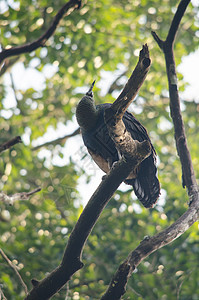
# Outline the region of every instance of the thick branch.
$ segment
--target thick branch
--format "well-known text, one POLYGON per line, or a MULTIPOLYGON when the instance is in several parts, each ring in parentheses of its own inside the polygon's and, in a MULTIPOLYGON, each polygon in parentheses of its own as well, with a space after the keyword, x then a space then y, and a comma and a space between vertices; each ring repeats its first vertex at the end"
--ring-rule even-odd
POLYGON ((152 237, 145 238, 135 250, 131 252, 126 260, 120 265, 110 284, 108 289, 101 299, 106 300, 120 300, 125 291, 128 280, 132 273, 142 260, 158 249, 170 243, 183 234, 199 217, 199 192, 193 170, 190 154, 186 142, 184 127, 180 110, 179 97, 177 87, 177 80, 173 50, 173 44, 179 24, 187 6, 190 1, 182 0, 178 8, 167 37, 166 41, 162 41, 155 33, 152 33, 156 41, 165 54, 169 84, 170 100, 171 112, 174 124, 176 143, 182 166, 184 179, 189 192, 190 206, 188 210, 174 223, 162 232, 152 237))
POLYGON ((22 143, 21 137, 19 136, 17 136, 12 139, 0 145, 0 153, 10 148, 16 144, 18 143, 22 143))
POLYGON ((28 43, 24 45, 15 47, 12 47, 8 49, 4 49, 0 54, 0 63, 6 58, 12 56, 19 55, 24 53, 31 52, 35 50, 40 47, 43 47, 48 39, 52 36, 58 25, 63 16, 67 13, 68 15, 75 9, 80 8, 81 4, 81 0, 71 0, 65 4, 59 11, 55 17, 51 25, 44 34, 39 37, 38 39, 31 43, 28 43))
POLYGON ((192 224, 199 219, 199 194, 197 190, 192 196, 190 200, 191 204, 188 210, 175 222, 170 226, 161 232, 156 235, 152 237, 146 237, 135 250, 130 253, 128 257, 119 267, 117 271, 112 279, 110 284, 106 292, 102 297, 101 300, 119 300, 125 292, 127 282, 132 273, 139 264, 147 257, 152 253, 164 246, 172 242, 180 236, 189 229, 192 224))
POLYGON ((139 59, 139 60, 132 74, 124 88, 114 103, 113 102, 112 108, 115 112, 120 113, 122 114, 117 116, 121 118, 122 118, 122 116, 136 96, 139 90, 145 79, 150 67, 151 61, 149 57, 149 53, 147 44, 145 44, 140 52, 139 59))
MULTIPOLYGON (((122 120, 124 114, 131 102, 133 101, 145 79, 149 69, 151 61, 150 62, 148 47, 146 43, 140 52, 139 59, 135 69, 132 74, 120 95, 118 97, 115 101, 110 108, 106 109, 104 116, 109 132, 109 134, 113 140, 116 146, 120 153, 123 153, 124 157, 131 158, 134 151, 138 144, 137 141, 133 140, 130 133, 126 129, 124 124, 122 120)), ((149 149, 149 156, 150 154, 150 143, 147 141, 149 149)))
MULTIPOLYGON (((126 159, 127 157, 130 161, 132 159, 136 148, 138 152, 138 154, 142 157, 144 153, 142 151, 144 150, 140 147, 140 143, 137 141, 132 139, 131 134, 127 131, 123 121, 121 120, 123 119, 118 119, 118 115, 113 111, 112 107, 105 110, 105 121, 106 121, 109 132, 109 134, 113 140, 119 152, 123 154, 126 159)), ((145 157, 148 157, 151 153, 151 146, 149 141, 144 141, 145 145, 148 150, 148 155, 145 157)))
POLYGON ((142 160, 149 155, 148 143, 145 141, 141 143, 138 143, 137 148, 134 149, 133 158, 130 160, 123 159, 119 161, 101 183, 89 201, 82 213, 70 236, 61 264, 45 278, 40 282, 35 285, 26 298, 26 300, 41 299, 43 300, 48 299, 58 291, 70 278, 76 271, 83 267, 83 263, 81 261, 81 257, 84 246, 87 239, 105 206, 106 206, 111 197, 122 181, 128 176, 130 172, 140 164, 142 160), (143 155, 139 155, 141 151, 143 155))
POLYGON ((114 110, 109 110, 105 111, 105 119, 108 123, 109 131, 119 150, 123 152, 124 156, 117 163, 105 177, 87 204, 71 234, 60 265, 47 277, 35 285, 30 293, 25 300, 40 299, 45 300, 52 296, 55 293, 64 285, 77 270, 83 267, 83 263, 81 261, 82 252, 87 239, 91 232, 101 213, 107 204, 111 197, 118 187, 128 176, 144 159, 150 155, 151 147, 149 141, 144 141, 141 143, 132 139, 130 134, 126 134, 125 127, 122 120, 122 114, 127 109, 128 105, 134 98, 145 78, 149 65, 150 61, 147 54, 147 68, 145 63, 146 57, 145 57, 148 52, 147 46, 145 45, 140 53, 140 58, 137 66, 126 86, 125 85, 123 96, 116 100, 113 105, 114 110), (134 76, 138 77, 135 85, 133 80, 134 76), (119 126, 123 127, 121 133, 119 127, 119 126), (123 106, 121 110, 119 104, 123 106), (110 121, 114 119, 114 124, 110 121), (115 127, 112 132, 111 127, 115 127), (117 106, 117 112, 115 109, 117 106))
POLYGON ((180 107, 180 102, 178 90, 176 70, 174 55, 173 50, 173 46, 177 30, 179 26, 181 20, 188 5, 191 0, 181 0, 174 17, 167 37, 165 41, 163 41, 158 37, 156 33, 152 32, 154 38, 164 53, 166 62, 167 75, 169 84, 170 103, 171 115, 174 125, 176 145, 178 153, 181 163, 182 167, 183 185, 187 187, 190 196, 197 188, 197 184, 190 154, 187 144, 187 142, 184 125, 182 118, 180 107))

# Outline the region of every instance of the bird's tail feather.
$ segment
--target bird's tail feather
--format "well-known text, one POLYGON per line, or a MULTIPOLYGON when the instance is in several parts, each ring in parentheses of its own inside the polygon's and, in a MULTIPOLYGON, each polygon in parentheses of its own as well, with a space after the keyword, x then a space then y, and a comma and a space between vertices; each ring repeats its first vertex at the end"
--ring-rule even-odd
POLYGON ((150 157, 144 161, 143 162, 140 167, 140 169, 138 173, 136 178, 134 179, 125 180, 125 183, 132 185, 136 196, 146 208, 148 208, 153 207, 153 206, 156 202, 160 194, 160 186, 159 181, 156 174, 157 173, 157 169, 155 165, 150 163, 150 159, 152 159, 152 157, 150 157))

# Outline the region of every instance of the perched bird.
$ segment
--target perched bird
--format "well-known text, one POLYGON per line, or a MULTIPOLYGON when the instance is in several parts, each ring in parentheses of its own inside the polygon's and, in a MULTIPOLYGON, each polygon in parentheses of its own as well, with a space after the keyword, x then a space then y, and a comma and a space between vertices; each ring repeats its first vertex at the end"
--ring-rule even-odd
MULTIPOLYGON (((84 143, 96 164, 106 173, 109 171, 113 163, 119 160, 118 152, 113 141, 110 136, 104 120, 104 113, 105 109, 110 107, 112 104, 108 103, 97 105, 96 106, 93 98, 93 94, 92 90, 95 82, 94 81, 89 90, 83 98, 79 102, 76 109, 76 118, 81 130, 84 143)), ((160 193, 160 185, 157 177, 156 158, 156 153, 146 130, 136 118, 126 110, 123 117, 123 121, 127 130, 129 131, 133 139, 141 142, 145 140, 150 141, 152 151, 149 157, 144 160, 139 166, 136 171, 132 172, 124 182, 127 184, 132 185, 136 196, 146 208, 150 208, 155 204, 160 193)))

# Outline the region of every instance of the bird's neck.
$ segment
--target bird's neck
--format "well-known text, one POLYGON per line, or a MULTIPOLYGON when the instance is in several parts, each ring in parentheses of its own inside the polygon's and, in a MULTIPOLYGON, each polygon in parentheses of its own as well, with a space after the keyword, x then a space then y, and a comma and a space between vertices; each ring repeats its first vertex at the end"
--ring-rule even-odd
POLYGON ((91 130, 94 128, 97 122, 98 118, 98 111, 96 108, 94 101, 92 99, 88 99, 91 97, 83 97, 83 98, 79 103, 77 106, 76 111, 76 115, 77 121, 82 131, 83 132, 91 130))

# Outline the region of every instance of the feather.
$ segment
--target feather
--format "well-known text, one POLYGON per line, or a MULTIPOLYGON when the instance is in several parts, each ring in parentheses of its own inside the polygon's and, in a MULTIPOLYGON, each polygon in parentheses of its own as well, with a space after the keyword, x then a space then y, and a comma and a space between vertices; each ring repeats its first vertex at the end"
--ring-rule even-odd
MULTIPOLYGON (((152 207, 155 204, 160 193, 160 185, 157 176, 156 157, 156 153, 146 130, 142 124, 130 113, 126 111, 123 117, 123 121, 127 130, 129 131, 133 139, 141 142, 145 140, 150 141, 151 145, 152 151, 151 155, 142 162, 137 170, 131 173, 128 177, 124 182, 132 186, 137 197, 146 208, 152 207)), ((104 110, 112 105, 109 102, 104 104, 98 105, 95 106, 95 116, 87 116, 87 121, 89 124, 89 118, 91 118, 92 122, 92 126, 88 126, 82 129, 82 135, 84 143, 96 164, 106 173, 107 173, 110 167, 114 162, 119 160, 118 152, 113 141, 109 135, 107 127, 104 120, 104 110), (94 118, 96 122, 93 122, 94 118)), ((94 100, 92 103, 94 107, 94 100)), ((88 105, 88 101, 86 104, 88 105)))

